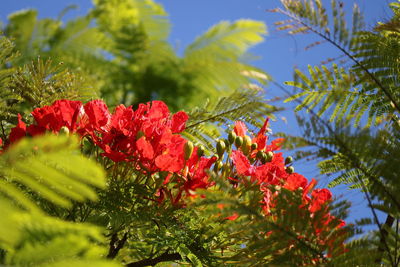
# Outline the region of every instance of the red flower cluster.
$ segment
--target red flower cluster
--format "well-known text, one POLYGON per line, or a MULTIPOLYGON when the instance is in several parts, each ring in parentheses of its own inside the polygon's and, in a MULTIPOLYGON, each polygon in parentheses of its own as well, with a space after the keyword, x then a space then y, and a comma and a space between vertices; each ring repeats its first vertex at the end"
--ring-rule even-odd
MULTIPOLYGON (((154 200, 160 203, 168 199, 175 205, 182 205, 182 196, 192 196, 197 188, 205 189, 215 184, 209 180, 208 170, 215 164, 217 157, 206 158, 201 156, 197 149, 179 134, 184 130, 188 116, 185 112, 181 111, 171 115, 168 108, 161 100, 139 105, 136 110, 120 104, 111 114, 102 100, 93 100, 83 105, 80 101, 58 100, 51 105, 35 109, 32 113, 35 122, 27 127, 19 114, 17 126, 12 129, 6 144, 13 143, 26 136, 33 136, 47 132, 59 133, 60 131, 79 134, 83 138, 87 139, 102 150, 101 156, 109 159, 108 163, 115 164, 122 162, 128 163, 141 175, 161 180, 155 183, 157 193, 154 200)), ((276 205, 282 190, 287 190, 299 195, 302 201, 298 208, 300 220, 310 221, 314 228, 314 234, 319 244, 326 247, 330 253, 338 243, 334 240, 337 236, 331 235, 332 229, 340 229, 345 223, 331 215, 328 206, 332 199, 332 193, 326 189, 314 189, 317 182, 313 179, 310 183, 304 176, 289 170, 281 153, 276 153, 284 139, 275 139, 269 146, 267 135, 268 119, 263 126, 254 138, 247 137, 247 128, 243 122, 236 122, 234 127, 236 150, 228 150, 232 164, 228 170, 224 169, 231 177, 227 177, 236 184, 246 180, 258 184, 263 195, 262 206, 265 216, 273 220, 276 205), (262 160, 259 155, 264 155, 269 154, 269 158, 262 160)), ((225 152, 225 143, 220 141, 217 150, 219 157, 225 152)), ((235 220, 240 216, 236 213, 224 219, 235 220)), ((229 146, 235 141, 229 140, 226 145, 229 146)), ((300 232, 298 238, 306 238, 300 232)), ((268 237, 275 232, 268 232, 268 237)))
POLYGON ((57 134, 63 128, 72 133, 77 133, 81 136, 89 138, 97 146, 103 150, 102 156, 106 157, 115 162, 132 162, 135 168, 150 175, 161 172, 169 172, 164 183, 165 184, 175 175, 180 186, 176 197, 172 198, 171 193, 164 188, 160 188, 158 201, 164 200, 164 194, 168 193, 175 204, 179 200, 183 191, 190 194, 198 188, 206 188, 212 185, 208 180, 208 176, 205 170, 211 167, 216 158, 199 157, 196 152, 197 148, 185 159, 184 146, 188 141, 178 134, 184 130, 188 116, 185 112, 181 111, 171 115, 165 103, 160 101, 155 101, 139 105, 136 111, 121 104, 115 109, 114 113, 110 113, 105 103, 100 100, 94 100, 83 105, 80 101, 58 100, 51 105, 35 109, 32 113, 35 123, 27 126, 18 115, 18 125, 10 130, 9 142, 13 143, 25 136, 34 136, 49 131, 57 134))
MULTIPOLYGON (((334 251, 334 243, 336 236, 328 236, 332 229, 341 229, 345 224, 345 222, 336 218, 329 213, 328 205, 332 200, 332 193, 327 189, 314 189, 316 182, 313 178, 310 184, 305 177, 297 173, 288 171, 282 153, 272 153, 280 149, 280 143, 284 140, 280 139, 273 140, 271 145, 267 145, 267 137, 265 134, 268 123, 268 119, 256 136, 252 138, 252 142, 257 144, 256 149, 249 151, 243 151, 243 146, 231 152, 231 158, 236 169, 235 173, 240 177, 250 177, 251 182, 259 184, 260 188, 264 195, 262 206, 266 216, 273 216, 273 210, 282 188, 302 195, 302 204, 298 207, 300 211, 299 216, 302 214, 308 216, 308 218, 298 218, 313 222, 314 232, 317 237, 319 244, 328 246, 328 252, 334 251), (263 163, 257 156, 258 151, 271 152, 272 158, 267 162, 263 163), (307 212, 301 212, 301 210, 307 210, 307 212)), ((234 129, 235 134, 245 139, 247 130, 243 122, 236 122, 234 129)))

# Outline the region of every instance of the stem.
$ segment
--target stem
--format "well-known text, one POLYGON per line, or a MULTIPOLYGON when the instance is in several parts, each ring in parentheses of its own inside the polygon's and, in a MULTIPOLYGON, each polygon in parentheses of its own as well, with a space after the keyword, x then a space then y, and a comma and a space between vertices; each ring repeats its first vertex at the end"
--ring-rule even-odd
MULTIPOLYGON (((389 230, 392 226, 394 222, 394 217, 393 217, 389 214, 388 214, 384 225, 382 227, 380 242, 380 244, 378 248, 378 257, 375 262, 379 264, 381 262, 384 251, 384 247, 389 233, 388 232, 388 228, 389 230)), ((396 248, 395 253, 397 253, 397 239, 398 237, 396 235, 396 248)), ((395 260, 396 262, 397 255, 395 255, 395 260)), ((392 266, 397 266, 397 263, 396 263, 392 266)), ((398 230, 398 228, 395 229, 398 230)))

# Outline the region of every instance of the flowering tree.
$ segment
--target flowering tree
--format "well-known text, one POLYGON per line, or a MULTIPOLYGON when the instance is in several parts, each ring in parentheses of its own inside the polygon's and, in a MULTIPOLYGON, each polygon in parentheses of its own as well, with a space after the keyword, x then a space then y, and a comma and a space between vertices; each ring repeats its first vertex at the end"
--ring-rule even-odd
MULTIPOLYGON (((372 31, 364 31, 360 10, 354 8, 352 29, 346 27, 343 2, 332 1, 332 17, 320 0, 282 1, 282 8, 273 10, 290 18, 277 23, 278 28, 292 34, 314 32, 325 41, 314 44, 331 43, 354 64, 310 67, 309 75, 296 69, 298 79, 288 84, 299 88, 299 92, 288 99, 299 104, 296 110, 307 109, 312 115, 304 125, 304 136, 271 139, 268 119, 277 109, 265 103, 253 81, 263 83, 268 76, 238 60, 249 47, 262 39, 265 29, 262 23, 243 20, 230 24, 218 24, 192 44, 183 59, 166 52, 166 32, 149 32, 149 25, 165 26, 165 12, 151 1, 116 0, 114 5, 106 1, 96 1, 95 11, 64 26, 53 20, 37 20, 35 11, 15 13, 5 31, 16 43, 0 36, 0 134, 2 139, 0 162, 0 207, 3 215, 0 219, 0 263, 8 265, 64 266, 164 266, 174 262, 182 265, 297 266, 320 265, 349 266, 398 265, 399 191, 397 172, 399 153, 398 56, 400 4, 392 2, 393 17, 387 22, 378 24, 372 31), (280 152, 281 147, 308 146, 308 151, 296 155, 323 160, 319 164, 322 173, 336 175, 330 186, 343 183, 362 189, 378 230, 360 239, 347 240, 361 229, 343 222, 346 204, 335 202, 329 189, 319 188, 315 179, 309 180, 294 171, 293 158, 280 152), (194 104, 200 96, 210 96, 215 88, 246 88, 205 107, 189 112, 169 112, 188 103, 194 104), (37 54, 53 58, 61 56, 72 72, 40 59, 21 67, 26 62, 36 58, 37 54), (167 102, 155 101, 125 107, 136 100, 146 101, 158 96, 167 102), (137 18, 128 30, 125 23, 134 14, 151 14, 137 18), (87 100, 97 98, 100 84, 110 110, 103 100, 87 100), (197 94, 188 94, 175 103, 176 95, 189 89, 197 94), (20 31, 22 26, 33 24, 38 31, 20 31), (71 42, 64 42, 83 29, 85 34, 71 42), (387 219, 381 223, 375 210, 386 212, 387 219), (97 53, 103 49, 118 59, 116 61, 97 53), (92 40, 92 49, 79 45, 86 39, 92 40), (365 123, 365 130, 359 131, 349 126, 365 123), (330 124, 321 117, 331 111, 330 124), (53 25, 57 30, 47 32, 45 25, 53 25), (22 57, 12 53, 16 47, 23 53, 22 57), (128 12, 115 13, 123 5, 128 12), (93 18, 100 28, 93 27, 93 18), (97 42, 100 35, 106 42, 97 42), (108 24, 113 15, 115 23, 108 24), (228 40, 237 40, 233 46, 228 40)), ((371 223, 370 219, 362 219, 360 225, 371 223)))
MULTIPOLYGON (((316 180, 309 181, 294 171, 291 157, 284 158, 278 151, 283 140, 277 139, 268 144, 268 118, 255 136, 251 137, 244 123, 238 120, 225 139, 221 138, 215 144, 216 149, 207 156, 203 147, 194 145, 182 136, 189 115, 182 111, 172 114, 162 101, 154 101, 139 105, 136 110, 120 104, 111 114, 103 100, 94 100, 82 105, 81 101, 57 100, 52 105, 40 107, 32 111, 33 122, 27 125, 20 116, 4 143, 3 154, 9 161, 18 160, 27 149, 22 149, 27 143, 39 139, 39 143, 32 147, 34 154, 47 153, 57 146, 57 140, 42 146, 40 136, 56 140, 77 136, 82 159, 96 161, 105 171, 105 188, 96 190, 97 202, 82 202, 85 195, 90 195, 94 192, 85 179, 73 179, 77 174, 71 169, 65 169, 65 158, 43 164, 51 166, 52 177, 44 177, 40 172, 34 173, 19 165, 15 167, 15 172, 6 172, 4 183, 13 184, 35 201, 33 205, 49 216, 57 217, 65 222, 80 222, 69 227, 86 226, 90 223, 100 226, 104 239, 92 241, 104 250, 88 253, 88 248, 83 246, 75 251, 75 260, 83 260, 104 258, 115 259, 128 266, 145 266, 170 261, 187 262, 197 266, 222 263, 250 265, 284 262, 299 265, 309 265, 325 263, 345 252, 344 241, 347 235, 343 221, 330 214, 332 195, 328 189, 315 189, 316 180), (56 198, 58 194, 74 200, 72 205, 63 205, 63 199, 56 198), (56 172, 63 172, 65 177, 56 172)), ((16 242, 20 246, 11 248, 3 247, 7 263, 38 264, 63 263, 70 252, 62 253, 50 258, 44 257, 34 258, 21 255, 29 247, 34 251, 37 242, 45 247, 55 241, 51 229, 43 230, 51 241, 43 245, 40 239, 23 241, 24 235, 20 235, 16 242)), ((17 205, 23 205, 22 199, 14 198, 17 205)), ((72 240, 65 240, 56 245, 62 246, 72 240)))

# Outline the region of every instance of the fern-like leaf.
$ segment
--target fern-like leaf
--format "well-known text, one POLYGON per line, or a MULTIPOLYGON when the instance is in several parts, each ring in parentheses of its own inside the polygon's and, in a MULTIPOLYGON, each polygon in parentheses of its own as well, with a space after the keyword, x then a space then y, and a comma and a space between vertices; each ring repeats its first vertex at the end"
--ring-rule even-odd
POLYGON ((299 1, 293 0, 281 0, 283 7, 283 9, 278 8, 270 11, 281 13, 289 17, 291 19, 276 22, 277 28, 279 30, 287 30, 291 34, 299 34, 312 32, 316 33, 325 39, 335 43, 345 49, 352 49, 359 44, 354 39, 359 31, 361 31, 364 27, 364 23, 363 16, 358 6, 354 5, 353 10, 351 27, 347 26, 346 16, 344 10, 344 3, 336 0, 331 0, 331 14, 327 14, 327 9, 321 0, 303 0, 299 1))
MULTIPOLYGON (((13 199, 14 193, 18 192, 17 188, 22 186, 35 195, 35 198, 39 197, 64 207, 69 207, 72 200, 77 201, 92 200, 96 200, 97 196, 93 187, 105 188, 105 179, 103 171, 94 163, 90 160, 80 155, 77 140, 64 136, 45 135, 47 136, 30 139, 25 138, 16 144, 11 146, 0 158, 2 180, 0 181, 4 185, 0 189, 1 192, 13 199)), ((17 200, 20 205, 27 209, 34 209, 35 204, 19 193, 17 200)))

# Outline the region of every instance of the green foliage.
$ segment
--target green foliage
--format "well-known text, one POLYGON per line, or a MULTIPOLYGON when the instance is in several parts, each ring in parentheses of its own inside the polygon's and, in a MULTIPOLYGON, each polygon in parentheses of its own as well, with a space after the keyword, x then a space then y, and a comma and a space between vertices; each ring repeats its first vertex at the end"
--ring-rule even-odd
MULTIPOLYGON (((13 53, 14 46, 12 42, 4 36, 0 36, 0 97, 0 117, 2 121, 10 118, 12 114, 16 114, 16 110, 12 106, 13 99, 14 95, 8 90, 8 86, 12 85, 11 78, 15 72, 14 68, 7 67, 12 59, 17 56, 13 53)), ((3 132, 2 138, 5 137, 3 132)))
POLYGON ((210 150, 213 150, 214 140, 221 135, 221 130, 224 125, 232 125, 235 121, 240 120, 245 121, 252 128, 257 129, 261 128, 267 117, 274 117, 273 113, 279 111, 280 108, 268 104, 259 90, 251 89, 246 89, 248 90, 237 91, 226 97, 222 97, 215 103, 208 102, 202 107, 198 107, 192 110, 189 114, 189 118, 184 135, 195 143, 201 144, 210 150))
POLYGON ((18 113, 23 114, 31 111, 35 108, 45 105, 48 105, 59 99, 88 100, 96 97, 98 93, 88 81, 85 76, 78 72, 74 73, 71 72, 61 64, 56 65, 50 60, 45 61, 39 58, 32 60, 32 62, 20 67, 13 67, 13 62, 21 58, 20 53, 14 53, 15 48, 15 44, 4 36, 0 36, 0 48, 1 52, 0 57, 0 118, 2 122, 2 138, 5 139, 5 133, 11 125, 15 124, 18 113))
MULTIPOLYGON (((227 182, 216 175, 217 190, 206 190, 199 192, 207 197, 196 199, 195 206, 201 207, 202 217, 221 222, 217 230, 227 234, 224 245, 226 249, 222 250, 218 258, 230 266, 258 266, 262 265, 281 266, 298 266, 304 264, 311 264, 310 259, 314 259, 321 264, 325 263, 321 256, 325 253, 318 248, 315 232, 316 225, 304 220, 299 220, 298 207, 301 203, 301 197, 288 190, 280 189, 280 196, 271 212, 273 216, 264 216, 259 204, 263 196, 257 189, 258 184, 253 184, 249 181, 247 185, 234 188, 227 182), (239 217, 233 221, 222 219, 237 213, 239 217), (220 215, 215 216, 215 209, 216 205, 222 205, 220 215), (289 249, 287 244, 292 244, 293 248, 289 249), (303 238, 299 233, 304 234, 308 238, 303 238), (270 231, 274 233, 270 236, 270 231)), ((322 214, 316 214, 316 221, 322 220, 322 214)), ((336 235, 338 230, 332 230, 331 235, 336 235)), ((338 211, 338 216, 343 218, 344 214, 338 211)))
POLYGON ((379 255, 378 254, 375 246, 371 242, 374 238, 376 242, 376 236, 372 235, 367 235, 365 237, 351 241, 347 244, 348 252, 335 258, 333 262, 334 266, 366 266, 364 267, 373 266, 377 266, 376 259, 379 255))
MULTIPOLYGON (((283 1, 286 10, 276 10, 292 18, 288 23, 292 27, 301 27, 301 32, 310 31, 318 34, 321 38, 337 47, 350 60, 355 64, 347 70, 334 64, 331 69, 325 66, 317 67, 309 67, 309 76, 297 69, 296 72, 298 81, 286 83, 301 89, 300 93, 294 95, 286 101, 292 101, 296 99, 302 99, 301 104, 297 106, 297 111, 307 106, 311 109, 318 108, 317 115, 322 115, 332 107, 330 121, 349 121, 354 119, 354 125, 359 126, 364 114, 367 120, 366 126, 381 124, 382 121, 393 118, 393 113, 400 110, 399 101, 397 76, 399 72, 398 58, 399 52, 399 40, 397 34, 389 34, 394 31, 388 25, 393 25, 397 15, 394 16, 391 22, 379 24, 373 32, 362 31, 362 17, 356 5, 353 14, 353 26, 351 32, 346 26, 343 4, 332 0, 333 35, 329 29, 330 22, 320 1, 283 1)), ((397 6, 392 4, 393 13, 398 14, 397 6)), ((289 33, 299 33, 295 30, 289 33)))
POLYGON ((46 215, 37 201, 45 199, 50 202, 64 206, 70 206, 70 199, 81 201, 87 199, 96 200, 96 194, 89 184, 102 188, 105 186, 104 173, 96 164, 80 155, 78 144, 74 137, 48 135, 39 138, 25 139, 9 148, 1 157, 1 184, 0 207, 4 213, 0 221, 0 248, 7 252, 1 262, 10 265, 26 266, 30 265, 41 266, 65 266, 72 263, 83 266, 89 262, 98 262, 99 266, 119 266, 100 259, 106 254, 104 236, 100 228, 87 224, 72 223, 46 215))
POLYGON ((283 1, 285 10, 275 10, 291 17, 288 28, 293 33, 310 31, 315 33, 325 41, 335 46, 351 63, 350 67, 343 67, 333 64, 331 69, 325 66, 309 67, 308 75, 296 69, 296 81, 286 83, 301 90, 286 100, 298 102, 297 111, 305 109, 313 116, 307 120, 299 116, 299 121, 304 133, 303 137, 290 139, 306 149, 298 154, 306 158, 324 160, 319 163, 321 173, 332 177, 330 187, 346 183, 352 189, 358 189, 362 191, 371 210, 373 221, 378 230, 369 236, 355 240, 349 244, 350 251, 337 259, 337 265, 372 264, 370 263, 398 266, 398 245, 399 239, 398 224, 400 208, 398 196, 400 192, 397 175, 399 143, 399 133, 398 114, 400 110, 398 93, 399 51, 398 27, 399 23, 399 2, 390 4, 394 14, 391 19, 384 23, 378 23, 372 31, 362 31, 359 12, 353 13, 353 28, 351 32, 346 26, 342 3, 332 0, 333 20, 333 31, 329 29, 330 24, 324 8, 320 1, 283 1), (386 222, 380 222, 376 210, 387 213, 386 222), (330 113, 329 121, 325 121, 321 116, 330 113), (350 127, 352 121, 354 126, 363 125, 363 129, 350 127), (368 255, 357 255, 360 251, 368 251, 368 255))
MULTIPOLYGON (((308 77, 298 69, 295 70, 298 77, 298 81, 290 82, 286 82, 287 85, 301 88, 301 92, 291 96, 284 101, 287 102, 304 97, 300 104, 296 107, 295 112, 305 108, 309 109, 318 108, 317 116, 320 116, 328 112, 331 113, 330 121, 349 121, 354 118, 356 126, 364 114, 368 109, 370 96, 353 87, 355 78, 351 73, 347 73, 344 68, 340 68, 334 63, 332 70, 325 66, 319 67, 317 66, 313 67, 309 66, 310 77, 308 77)), ((374 118, 372 113, 371 118, 374 118)))
POLYGON ((62 63, 56 66, 50 60, 44 61, 39 59, 21 68, 18 68, 11 81, 12 85, 8 89, 12 91, 15 95, 20 96, 19 100, 32 107, 39 107, 52 104, 55 100, 62 99, 81 100, 85 101, 96 97, 97 93, 92 86, 88 84, 83 77, 78 74, 74 74, 62 67, 62 63))
POLYGON ((95 7, 85 16, 74 19, 64 25, 60 20, 50 19, 38 19, 36 10, 26 10, 12 14, 4 30, 6 35, 14 40, 17 49, 23 56, 13 61, 13 66, 20 66, 33 60, 39 55, 46 60, 50 58, 59 60, 75 72, 79 71, 94 88, 100 88, 106 101, 113 106, 120 104, 130 105, 157 99, 164 100, 172 109, 193 108, 200 99, 210 98, 213 102, 223 95, 228 95, 249 85, 256 78, 252 74, 259 72, 258 78, 266 75, 247 63, 247 50, 260 42, 266 33, 266 26, 261 22, 249 20, 240 20, 233 22, 222 22, 212 27, 187 47, 183 57, 179 57, 167 41, 170 25, 166 13, 161 5, 151 0, 124 0, 102 1, 94 1, 95 7))
MULTIPOLYGON (((60 206, 67 207, 71 205, 70 200, 78 201, 91 200, 97 200, 96 194, 91 186, 95 186, 99 188, 104 188, 105 184, 104 174, 96 164, 78 153, 78 141, 71 138, 62 137, 57 137, 53 135, 48 135, 39 138, 29 139, 25 139, 12 146, 2 156, 0 161, 3 187, 0 190, 9 196, 13 197, 19 186, 23 186, 28 190, 32 190, 39 193, 39 196, 60 206)), ((31 210, 33 203, 28 202, 21 194, 21 201, 18 203, 31 210)))
POLYGON ((36 60, 38 56, 46 61, 49 59, 57 59, 58 62, 64 62, 68 68, 73 69, 75 74, 80 72, 88 81, 93 87, 99 89, 102 83, 103 79, 99 79, 103 73, 102 71, 105 67, 106 62, 102 59, 101 54, 103 45, 106 45, 106 38, 94 27, 90 27, 91 20, 90 16, 79 17, 65 25, 59 20, 47 18, 39 19, 35 10, 23 10, 10 15, 9 22, 4 28, 4 32, 6 36, 12 39, 15 44, 15 50, 20 52, 21 56, 13 60, 13 65, 21 67, 36 60))
POLYGON ((156 262, 171 261, 178 261, 183 264, 188 263, 198 266, 214 266, 218 263, 217 251, 227 245, 227 238, 221 226, 221 220, 215 218, 215 214, 210 217, 210 213, 206 215, 200 210, 188 203, 187 207, 183 209, 167 201, 158 204, 156 200, 150 199, 158 192, 153 188, 158 188, 153 184, 159 181, 163 181, 163 177, 155 177, 151 179, 125 164, 118 164, 107 175, 110 180, 109 186, 106 190, 99 192, 100 202, 77 207, 74 218, 78 221, 83 220, 107 227, 107 235, 110 240, 110 248, 116 247, 124 239, 123 246, 117 253, 116 259, 136 266, 145 266, 145 262, 152 260, 156 262), (93 211, 85 219, 80 216, 80 209, 93 211))
POLYGON ((263 72, 245 64, 243 61, 248 49, 263 40, 263 35, 267 33, 264 23, 250 20, 239 20, 232 23, 226 22, 222 22, 212 27, 205 33, 197 38, 185 51, 184 66, 195 71, 196 75, 193 81, 194 87, 203 90, 197 90, 195 97, 216 99, 221 93, 239 90, 248 85, 250 79, 258 78, 263 83, 267 80, 267 76, 263 72))
POLYGON ((163 9, 162 5, 150 0, 127 1, 123 0, 114 0, 110 1, 100 0, 95 0, 93 4, 97 7, 95 11, 99 24, 104 27, 106 32, 116 36, 115 41, 122 41, 124 37, 129 38, 127 33, 131 30, 142 30, 149 39, 150 42, 165 41, 168 37, 170 29, 170 24, 168 20, 166 11, 163 9), (114 18, 111 22, 109 19, 110 17, 114 18))
MULTIPOLYGON (((291 34, 302 34, 312 32, 316 33, 325 40, 331 41, 343 48, 348 49, 352 49, 358 45, 354 40, 359 31, 363 29, 364 25, 363 15, 356 4, 354 4, 353 8, 351 28, 347 25, 344 8, 344 3, 336 0, 331 0, 331 14, 327 14, 327 9, 321 0, 303 0, 299 1, 293 0, 281 0, 283 7, 283 9, 278 8, 271 11, 284 14, 291 19, 276 22, 277 28, 279 30, 286 30, 291 34)), ((319 42, 314 45, 320 44, 319 42)))
POLYGON ((241 88, 249 83, 249 78, 242 74, 243 71, 255 69, 244 63, 242 58, 249 48, 261 41, 266 31, 264 24, 256 21, 240 20, 233 23, 223 22, 212 27, 185 50, 184 57, 180 59, 166 41, 168 33, 169 23, 161 6, 151 1, 116 1, 116 5, 111 5, 100 2, 96 10, 100 13, 98 21, 101 28, 112 37, 111 43, 115 44, 108 50, 117 57, 113 60, 119 64, 113 76, 115 80, 103 90, 110 103, 121 102, 127 104, 149 101, 155 98, 165 100, 171 108, 194 107, 200 99, 209 98, 214 101, 223 93, 228 93, 241 88), (117 5, 123 5, 126 12, 121 12, 117 5), (118 14, 117 20, 110 14, 118 14), (108 25, 111 18, 115 23, 108 25), (123 23, 129 18, 130 24, 123 23), (148 32, 148 28, 152 28, 152 32, 148 32))

